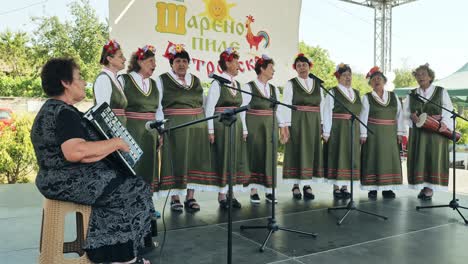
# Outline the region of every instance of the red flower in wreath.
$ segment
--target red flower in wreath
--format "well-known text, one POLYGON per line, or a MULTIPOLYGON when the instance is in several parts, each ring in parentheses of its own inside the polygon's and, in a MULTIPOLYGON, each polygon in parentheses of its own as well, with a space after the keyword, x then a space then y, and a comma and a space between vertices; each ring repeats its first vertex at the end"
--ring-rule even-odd
POLYGON ((113 55, 117 52, 116 51, 120 49, 120 45, 114 40, 109 40, 109 41, 104 47, 105 50, 108 54, 113 55))
POLYGON ((371 68, 369 72, 367 73, 366 78, 367 79, 369 79, 374 73, 378 72, 382 73, 382 72, 378 66, 373 66, 375 67, 371 68))

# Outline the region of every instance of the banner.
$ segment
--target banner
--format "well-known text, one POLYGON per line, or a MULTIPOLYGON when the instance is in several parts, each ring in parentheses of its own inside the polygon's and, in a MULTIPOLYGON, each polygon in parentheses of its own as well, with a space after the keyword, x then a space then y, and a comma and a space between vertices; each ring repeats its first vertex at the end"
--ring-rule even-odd
POLYGON ((298 52, 298 41, 301 0, 201 0, 172 0, 161 1, 139 0, 109 0, 110 36, 121 44, 125 57, 129 60, 132 52, 145 45, 150 44, 156 47, 156 64, 155 77, 170 70, 169 60, 162 56, 170 43, 183 44, 191 57, 190 72, 196 75, 203 81, 211 81, 207 75, 213 72, 217 74, 222 70, 218 67, 219 54, 227 48, 232 47, 236 49, 240 56, 240 73, 237 79, 242 82, 253 80, 256 76, 254 69, 255 59, 265 53, 275 61, 275 75, 271 83, 281 85, 296 74, 292 68, 293 59, 298 52))

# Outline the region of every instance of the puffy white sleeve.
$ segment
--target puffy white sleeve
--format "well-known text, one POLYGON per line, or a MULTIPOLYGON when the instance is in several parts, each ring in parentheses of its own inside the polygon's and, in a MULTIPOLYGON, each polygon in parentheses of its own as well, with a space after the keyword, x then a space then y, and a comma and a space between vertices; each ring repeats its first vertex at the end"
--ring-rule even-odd
MULTIPOLYGON (((278 105, 277 111, 276 112, 276 116, 278 124, 279 127, 283 127, 285 126, 284 117, 283 118, 285 109, 290 109, 282 105, 278 105)), ((275 92, 277 96, 277 100, 279 100, 279 97, 280 93, 278 88, 276 86, 275 88, 275 92)))
MULTIPOLYGON (((370 105, 369 106, 368 96, 366 95, 365 94, 362 98, 362 107, 361 112, 359 117, 362 122, 366 125, 368 124, 368 120, 370 105)), ((367 128, 360 123, 360 137, 365 138, 368 136, 367 133, 367 128)))
MULTIPOLYGON (((442 110, 442 118, 441 122, 444 122, 446 125, 449 130, 454 131, 453 122, 451 119, 451 113, 445 110, 442 110)), ((453 105, 446 89, 443 89, 442 94, 442 106, 450 110, 451 111, 453 111, 453 105)))
POLYGON ((397 112, 396 116, 397 124, 397 135, 401 136, 405 136, 406 134, 406 130, 407 130, 404 118, 404 115, 402 105, 396 93, 395 94, 394 92, 395 98, 397 101, 397 112))
MULTIPOLYGON (((248 129, 246 123, 246 111, 244 111, 240 113, 240 115, 243 127, 243 134, 246 135, 248 134, 248 129)), ((244 106, 249 105, 252 97, 250 94, 242 93, 242 105, 240 106, 244 106)), ((243 90, 251 93, 251 89, 250 85, 246 84, 242 87, 242 91, 243 90)))
MULTIPOLYGON (((213 115, 215 111, 215 107, 219 99, 220 95, 220 88, 221 88, 218 81, 213 81, 209 89, 206 103, 205 108, 205 116, 208 117, 213 115)), ((208 121, 208 130, 209 134, 213 134, 214 132, 214 126, 213 119, 209 120, 208 121)))
MULTIPOLYGON (((292 104, 293 92, 292 85, 291 81, 289 81, 285 84, 283 92, 283 103, 291 105, 292 104)), ((282 111, 283 113, 283 118, 284 126, 291 126, 292 113, 290 108, 285 107, 284 106, 282 111)))
POLYGON ((97 106, 98 105, 102 103, 106 101, 109 105, 112 93, 112 84, 110 78, 102 74, 102 75, 98 76, 94 84, 94 94, 97 106))
MULTIPOLYGON (((330 135, 332 124, 332 120, 334 104, 334 99, 329 95, 325 96, 325 101, 323 109, 323 134, 325 137, 329 137, 330 135)), ((330 93, 334 95, 334 91, 330 91, 330 93)))

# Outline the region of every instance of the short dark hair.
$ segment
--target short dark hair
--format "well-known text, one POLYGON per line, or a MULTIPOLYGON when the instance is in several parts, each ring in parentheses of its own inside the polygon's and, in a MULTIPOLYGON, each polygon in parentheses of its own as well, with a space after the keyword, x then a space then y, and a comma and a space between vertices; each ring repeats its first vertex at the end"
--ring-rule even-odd
POLYGON ((340 76, 344 73, 348 71, 351 73, 352 73, 352 71, 349 65, 348 64, 344 64, 340 67, 337 68, 339 69, 335 72, 335 76, 338 80, 340 76))
MULTIPOLYGON (((226 71, 227 69, 226 61, 224 56, 221 55, 225 52, 221 53, 219 58, 220 58, 218 62, 219 65, 222 70, 222 71, 226 71)), ((237 53, 233 53, 232 55, 233 59, 239 59, 239 55, 237 53)))
POLYGON ((308 63, 309 67, 313 64, 312 63, 307 57, 303 56, 297 56, 295 60, 294 59, 294 63, 293 66, 295 70, 295 67, 296 63, 300 61, 300 62, 304 62, 308 63))
POLYGON ((41 71, 41 79, 43 91, 50 97, 54 96, 58 96, 63 94, 65 89, 62 84, 62 81, 71 83, 73 80, 73 71, 79 68, 78 64, 71 58, 52 58, 46 62, 41 71))
POLYGON ((263 68, 265 70, 268 66, 268 64, 273 64, 274 66, 274 62, 273 59, 263 59, 261 58, 257 60, 255 64, 255 68, 254 68, 257 75, 259 75, 261 72, 261 68, 263 68))
MULTIPOLYGON (((127 73, 129 73, 133 71, 138 72, 139 72, 141 68, 139 64, 138 65, 138 60, 139 60, 137 55, 136 52, 134 52, 131 57, 130 62, 127 69, 127 73)), ((155 54, 149 49, 145 52, 144 53, 143 58, 140 60, 145 60, 151 57, 155 57, 155 54)))
POLYGON ((187 51, 183 50, 180 52, 178 52, 173 56, 169 59, 170 65, 171 66, 172 66, 175 59, 178 58, 187 59, 188 63, 190 63, 190 57, 187 51))

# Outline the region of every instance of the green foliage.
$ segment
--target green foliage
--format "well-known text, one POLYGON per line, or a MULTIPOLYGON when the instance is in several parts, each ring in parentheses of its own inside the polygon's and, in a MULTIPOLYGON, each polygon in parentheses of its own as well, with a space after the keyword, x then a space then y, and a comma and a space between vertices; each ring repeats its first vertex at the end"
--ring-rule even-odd
MULTIPOLYGON (((69 5, 71 19, 63 22, 56 16, 33 17, 32 20, 37 26, 32 35, 24 32, 18 32, 14 33, 7 31, 0 33, 0 60, 9 76, 0 76, 0 85, 7 83, 6 87, 0 87, 0 96, 20 96, 29 97, 44 96, 40 84, 39 75, 42 65, 49 59, 53 57, 72 57, 80 65, 83 78, 89 83, 93 82, 101 67, 99 62, 102 46, 108 38, 108 25, 100 21, 95 11, 91 6, 88 0, 76 0, 69 5)), ((87 90, 87 96, 92 97, 92 92, 87 90)))
POLYGON ((21 116, 15 117, 15 129, 11 129, 10 127, 5 127, 0 133, 0 183, 5 182, 9 184, 29 182, 27 177, 33 170, 37 169, 37 164, 33 148, 30 137, 30 132, 33 121, 33 117, 30 115, 25 115, 21 116))
POLYGON ((307 57, 312 59, 314 65, 311 72, 318 77, 324 81, 324 87, 328 88, 333 87, 337 85, 337 81, 333 74, 334 74, 335 70, 335 63, 330 59, 328 51, 318 46, 313 47, 308 45, 302 41, 299 44, 299 48, 300 52, 305 54, 307 57))
POLYGON ((40 78, 36 77, 28 76, 20 76, 16 77, 3 75, 4 76, 0 75, 0 95, 3 96, 26 97, 45 97, 41 87, 41 83, 40 78))
POLYGON ((417 82, 413 76, 411 70, 405 68, 403 69, 397 69, 393 72, 395 72, 395 78, 393 82, 396 88, 416 87, 417 86, 417 82))
POLYGON ((353 73, 352 76, 352 87, 360 92, 361 97, 362 96, 367 93, 372 91, 372 88, 369 86, 368 81, 363 74, 355 73, 353 73))

